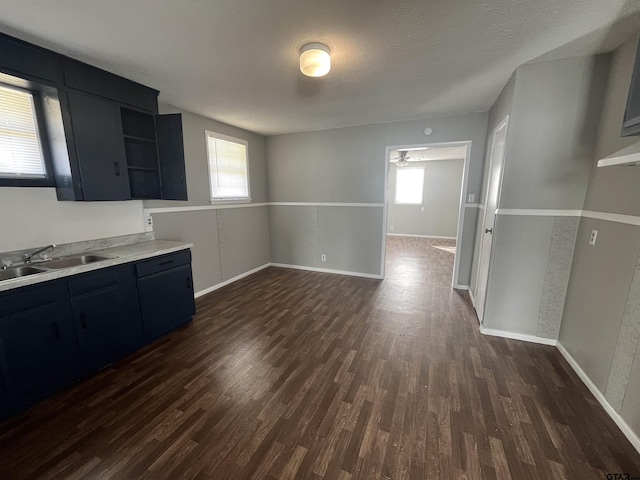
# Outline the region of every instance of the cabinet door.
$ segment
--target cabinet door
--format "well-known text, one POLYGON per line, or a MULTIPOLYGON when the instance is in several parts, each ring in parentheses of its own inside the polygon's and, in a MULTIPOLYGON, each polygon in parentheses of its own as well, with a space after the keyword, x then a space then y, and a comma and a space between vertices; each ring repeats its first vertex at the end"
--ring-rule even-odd
POLYGON ((0 318, 0 348, 3 370, 10 399, 13 404, 18 405, 41 399, 56 390, 72 383, 79 378, 80 359, 77 339, 68 298, 64 298, 0 318))
POLYGON ((161 176, 162 188, 162 198, 169 200, 188 200, 185 170, 185 165, 182 122, 181 114, 169 114, 156 116, 156 122, 158 145, 158 152, 161 176))
POLYGON ((80 171, 85 201, 116 200, 127 200, 131 198, 128 178, 127 167, 119 104, 106 100, 76 92, 69 92, 68 96, 73 132, 80 171))
POLYGON ((120 352, 125 349, 118 329, 120 320, 126 316, 118 285, 106 288, 77 297, 72 297, 73 312, 82 356, 84 371, 88 373, 96 371, 111 363, 120 356, 120 352))
POLYGON ((88 374, 98 370, 129 353, 139 346, 142 341, 142 324, 139 311, 134 273, 131 264, 103 271, 94 272, 72 280, 68 283, 72 294, 71 301, 76 328, 81 350, 84 372, 88 374))
POLYGON ((145 336, 153 337, 178 325, 190 319, 195 313, 195 305, 192 280, 191 265, 189 264, 143 277, 138 279, 138 286, 145 336))

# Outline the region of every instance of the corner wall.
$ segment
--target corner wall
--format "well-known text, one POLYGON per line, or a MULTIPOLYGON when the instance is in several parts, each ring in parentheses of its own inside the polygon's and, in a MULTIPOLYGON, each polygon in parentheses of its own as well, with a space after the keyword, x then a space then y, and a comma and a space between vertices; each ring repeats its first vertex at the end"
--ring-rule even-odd
MULTIPOLYGON (((392 146, 472 140, 469 174, 466 194, 479 195, 486 135, 487 113, 463 115, 381 124, 377 124, 267 137, 268 184, 271 221, 271 256, 274 263, 299 266, 307 268, 323 268, 372 276, 380 275, 384 227, 385 178, 387 173, 386 147, 392 146), (423 132, 426 127, 433 128, 433 135, 426 137, 423 132), (325 263, 320 260, 322 253, 328 257, 325 263)), ((459 248, 460 262, 459 283, 465 286, 469 283, 473 245, 478 211, 476 204, 464 209, 464 236, 459 248)))
POLYGON ((511 336, 516 335, 544 343, 554 342, 559 332, 581 211, 594 158, 593 154, 608 70, 608 54, 523 65, 516 70, 501 191, 493 234, 493 241, 483 322, 485 329, 511 336))
POLYGON ((269 210, 266 203, 268 198, 266 175, 265 140, 263 136, 169 106, 160 105, 160 113, 181 113, 182 117, 188 201, 144 201, 145 217, 151 216, 156 238, 184 241, 192 243, 194 287, 197 294, 205 293, 228 281, 269 264, 270 260, 269 231, 269 210), (251 203, 245 204, 211 206, 210 198, 205 134, 207 130, 246 140, 248 145, 251 203))
MULTIPOLYGON (((582 218, 580 223, 559 337, 559 344, 581 374, 590 388, 605 404, 614 418, 636 447, 640 451, 640 166, 592 168, 584 208, 587 215, 600 218, 582 218), (589 245, 588 238, 593 229, 599 231, 596 246, 589 245)), ((620 133, 638 40, 637 35, 624 42, 613 54, 604 106, 599 126, 594 162, 631 144, 640 141, 640 137, 621 138, 620 133)))

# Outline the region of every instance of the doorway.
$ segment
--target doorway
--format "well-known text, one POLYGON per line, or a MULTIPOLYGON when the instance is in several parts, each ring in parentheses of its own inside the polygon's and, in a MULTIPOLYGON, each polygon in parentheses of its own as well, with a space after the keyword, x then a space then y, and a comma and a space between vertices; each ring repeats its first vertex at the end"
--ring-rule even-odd
MULTIPOLYGON (((470 141, 412 145, 404 145, 387 147, 385 158, 385 191, 382 271, 384 276, 386 266, 393 267, 399 259, 403 258, 403 248, 417 255, 433 255, 434 274, 437 269, 440 282, 445 281, 454 288, 468 288, 458 284, 458 277, 461 241, 463 233, 465 202, 469 167, 470 141)), ((411 262, 406 262, 405 267, 409 268, 411 262)))

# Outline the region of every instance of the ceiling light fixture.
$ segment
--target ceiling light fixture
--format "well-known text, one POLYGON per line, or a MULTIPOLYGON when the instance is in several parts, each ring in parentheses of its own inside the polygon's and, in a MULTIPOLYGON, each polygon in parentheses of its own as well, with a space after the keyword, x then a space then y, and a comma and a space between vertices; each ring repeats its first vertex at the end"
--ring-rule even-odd
POLYGON ((329 47, 321 43, 309 43, 301 47, 300 52, 300 70, 305 75, 313 77, 318 77, 326 75, 330 70, 331 66, 330 51, 329 47))

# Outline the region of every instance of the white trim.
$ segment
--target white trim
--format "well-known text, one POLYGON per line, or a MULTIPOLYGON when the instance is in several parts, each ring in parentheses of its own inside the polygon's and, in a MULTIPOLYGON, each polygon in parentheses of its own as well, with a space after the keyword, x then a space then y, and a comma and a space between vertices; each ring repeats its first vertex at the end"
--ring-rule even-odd
POLYGON ((595 211, 585 210, 563 210, 541 209, 504 209, 500 208, 496 210, 496 215, 521 216, 559 216, 578 217, 594 219, 637 226, 640 226, 640 216, 629 215, 595 211))
POLYGON ((364 273, 330 269, 288 264, 274 263, 269 264, 275 267, 292 269, 310 271, 323 273, 327 273, 343 275, 359 277, 375 279, 383 279, 382 275, 374 274, 368 274, 364 273))
POLYGON ((640 453, 640 438, 625 421, 620 415, 609 403, 605 397, 582 369, 576 360, 570 354, 558 340, 556 347, 586 386, 591 392, 601 405, 627 438, 636 450, 640 453))
POLYGON ((523 341, 545 345, 556 346, 557 340, 525 334, 523 334, 505 331, 486 328, 480 324, 480 332, 484 335, 506 338, 523 341))
POLYGON ((478 207, 479 209, 484 210, 485 210, 485 205, 483 204, 479 204, 478 207))
POLYGON ((470 287, 468 290, 468 292, 469 296, 473 307, 475 311, 475 298, 471 289, 470 287))
POLYGON ((607 221, 638 226, 640 226, 640 216, 636 216, 619 214, 604 212, 590 211, 586 210, 582 212, 582 217, 607 221))
POLYGON ((564 210, 542 209, 511 209, 499 208, 495 211, 496 215, 521 216, 554 216, 577 217, 581 216, 581 210, 564 210))
POLYGON ((602 159, 597 162, 597 167, 620 166, 636 166, 640 165, 640 142, 637 142, 602 159))
POLYGON ((467 203, 463 206, 466 208, 484 208, 484 206, 479 204, 480 203, 467 203))
POLYGON ((469 286, 467 285, 453 285, 452 288, 459 290, 469 291, 469 286))
POLYGON ((456 237, 444 236, 419 235, 409 234, 387 233, 388 236, 409 237, 424 238, 439 239, 456 240, 456 237))
POLYGON ((200 291, 194 294, 194 298, 198 298, 225 286, 264 269, 272 265, 268 263, 263 265, 243 273, 232 278, 222 282, 200 291))
POLYGON ((383 208, 385 203, 350 203, 328 202, 269 202, 268 205, 273 206, 295 206, 318 207, 366 207, 383 208))
POLYGON ((186 211, 212 210, 236 208, 262 207, 270 205, 266 201, 261 203, 244 203, 222 204, 195 206, 184 206, 168 207, 148 208, 144 209, 145 214, 164 213, 186 211))

